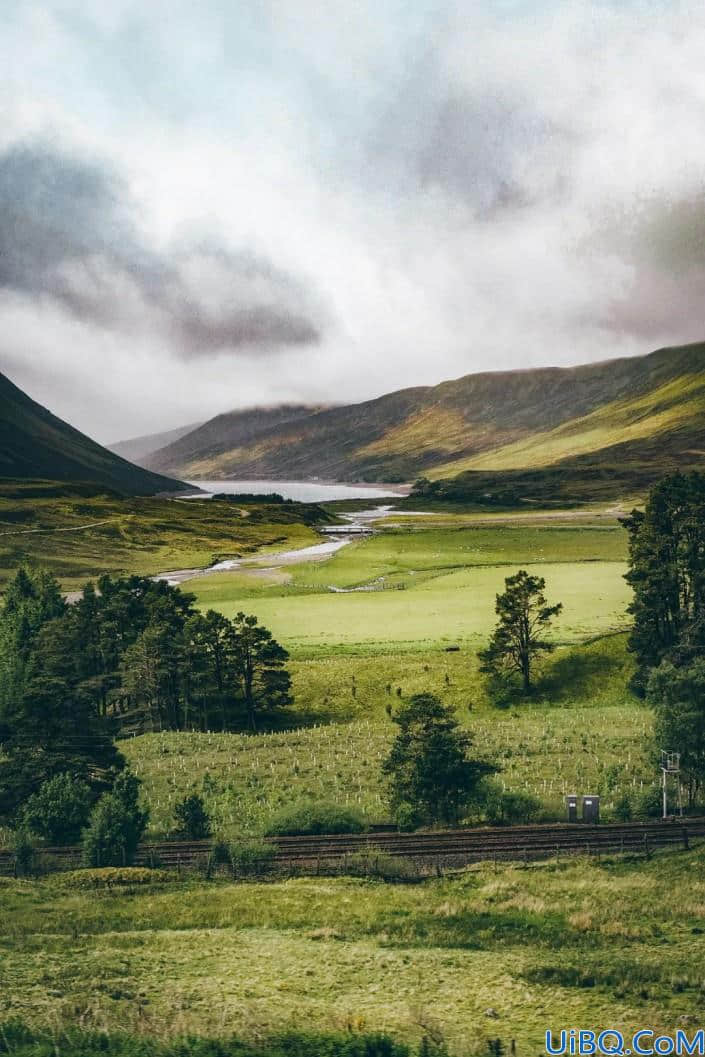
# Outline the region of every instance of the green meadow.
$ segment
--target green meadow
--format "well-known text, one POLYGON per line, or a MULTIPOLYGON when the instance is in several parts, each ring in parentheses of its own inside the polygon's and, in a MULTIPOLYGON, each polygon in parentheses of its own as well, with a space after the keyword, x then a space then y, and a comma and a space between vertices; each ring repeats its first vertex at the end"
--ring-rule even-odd
POLYGON ((202 608, 215 608, 230 616, 241 610, 255 614, 291 652, 293 704, 270 731, 256 736, 209 733, 146 735, 123 743, 126 755, 144 783, 154 835, 169 833, 174 804, 186 787, 200 792, 224 837, 261 829, 275 810, 293 798, 333 800, 360 807, 374 823, 389 819, 378 768, 394 734, 388 711, 413 694, 429 690, 456 707, 460 720, 472 731, 478 753, 501 765, 500 782, 508 789, 530 793, 540 800, 546 818, 561 817, 564 794, 578 790, 602 794, 607 815, 624 794, 637 800, 655 779, 647 748, 650 715, 628 689, 633 664, 626 648, 628 589, 624 579, 625 533, 615 520, 574 522, 536 519, 528 524, 468 525, 419 518, 348 545, 325 561, 268 569, 265 557, 257 566, 200 578, 186 584, 202 608), (533 695, 501 709, 491 695, 476 656, 493 627, 495 595, 520 562, 545 576, 548 599, 565 604, 552 632, 557 649, 540 663, 533 695), (350 590, 374 584, 375 590, 350 590))
POLYGON ((242 609, 255 613, 292 652, 343 651, 359 648, 382 651, 420 650, 458 643, 478 645, 487 635, 494 621, 494 599, 505 578, 522 565, 537 565, 547 582, 548 598, 564 601, 564 611, 553 630, 557 642, 574 642, 625 627, 629 591, 623 579, 627 535, 616 522, 602 524, 544 523, 520 525, 437 527, 429 517, 428 523, 385 529, 371 538, 350 544, 326 561, 296 565, 274 571, 261 570, 214 574, 189 584, 202 608, 215 608, 230 616, 242 609))

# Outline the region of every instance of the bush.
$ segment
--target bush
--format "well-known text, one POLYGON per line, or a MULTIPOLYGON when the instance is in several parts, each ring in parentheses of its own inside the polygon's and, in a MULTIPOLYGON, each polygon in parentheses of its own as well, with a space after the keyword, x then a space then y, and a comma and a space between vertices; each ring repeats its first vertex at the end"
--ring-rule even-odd
POLYGON ((539 818, 542 806, 540 801, 531 795, 526 793, 503 790, 494 783, 487 783, 487 790, 484 805, 484 813, 486 821, 492 825, 514 825, 527 824, 539 818))
POLYGON ((11 844, 14 860, 15 872, 17 876, 22 877, 31 876, 36 870, 36 850, 30 834, 24 829, 19 829, 13 833, 11 844))
POLYGON ((411 804, 405 802, 398 805, 394 813, 394 820, 399 830, 403 832, 411 832, 420 828, 423 824, 423 819, 420 812, 411 804))
POLYGON ((376 847, 370 846, 346 857, 345 873, 351 876, 381 879, 387 881, 406 881, 417 880, 421 876, 417 866, 410 860, 390 854, 376 847))
POLYGON ((89 867, 128 866, 132 864, 140 840, 146 826, 148 815, 138 808, 139 780, 128 771, 122 771, 116 779, 112 791, 103 795, 95 806, 83 839, 83 862, 89 867))
POLYGON ((363 832, 367 828, 364 816, 359 812, 353 809, 326 802, 302 802, 281 810, 273 816, 265 832, 269 836, 286 836, 328 834, 346 834, 363 832))
POLYGON ((628 794, 623 794, 616 802, 614 808, 614 816, 617 821, 624 822, 628 822, 632 820, 634 814, 631 799, 628 794))
POLYGON ((155 870, 144 867, 108 867, 97 869, 83 869, 64 872, 58 877, 56 882, 67 887, 79 889, 90 889, 109 888, 123 886, 141 886, 164 883, 174 881, 175 875, 164 870, 155 870))
POLYGON ((263 841, 252 840, 233 843, 230 847, 230 859, 234 876, 257 876, 269 872, 272 868, 277 849, 275 845, 263 841))
POLYGON ((62 773, 44 782, 38 791, 28 799, 22 809, 21 816, 24 827, 52 844, 71 844, 78 841, 90 815, 92 797, 90 788, 85 782, 67 773, 62 773))
POLYGON ((653 786, 646 789, 638 798, 634 814, 637 819, 643 821, 661 817, 662 813, 662 795, 660 790, 657 786, 653 786))
POLYGON ((203 799, 197 794, 192 794, 187 796, 176 805, 174 812, 177 835, 188 840, 202 840, 208 838, 211 833, 211 819, 205 808, 203 799))

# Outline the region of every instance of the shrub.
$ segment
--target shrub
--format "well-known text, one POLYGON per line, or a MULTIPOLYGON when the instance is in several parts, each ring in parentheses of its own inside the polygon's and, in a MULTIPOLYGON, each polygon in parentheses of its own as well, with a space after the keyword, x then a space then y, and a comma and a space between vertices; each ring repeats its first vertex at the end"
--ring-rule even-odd
POLYGON ((345 868, 345 873, 351 876, 373 878, 389 881, 407 881, 419 879, 421 875, 417 866, 411 861, 402 857, 393 855, 373 846, 369 846, 346 857, 345 868))
POLYGON ((146 826, 148 815, 139 809, 138 802, 139 780, 127 770, 118 775, 112 791, 103 795, 95 806, 83 839, 83 855, 84 865, 92 867, 117 866, 128 866, 132 864, 141 837, 146 826))
POLYGON ((269 872, 272 868, 277 849, 275 845, 264 841, 252 840, 233 843, 230 847, 230 859, 234 876, 255 876, 269 872))
POLYGON ((624 822, 628 822, 632 820, 634 814, 631 799, 628 794, 623 794, 616 802, 614 808, 614 817, 619 821, 624 822))
POLYGON ((30 876, 35 872, 36 864, 36 850, 30 834, 26 829, 19 829, 12 834, 11 847, 13 854, 16 875, 22 877, 30 876))
POLYGON ((638 798, 634 814, 637 819, 644 820, 661 817, 662 813, 662 795, 660 790, 657 786, 653 786, 646 789, 638 798))
POLYGON ((208 838, 211 833, 211 819, 205 808, 203 799, 197 794, 192 794, 187 796, 176 805, 174 812, 178 835, 189 840, 200 840, 208 838))
POLYGON ((421 814, 416 807, 406 802, 398 804, 394 813, 394 820, 399 830, 403 832, 411 832, 420 828, 424 822, 421 814))
POLYGON ((79 889, 90 889, 109 888, 123 886, 142 886, 169 882, 175 880, 175 875, 164 870, 155 870, 144 867, 107 867, 98 869, 91 868, 64 872, 57 879, 56 883, 67 887, 79 889))
POLYGON ((487 783, 487 790, 484 805, 484 813, 486 821, 492 825, 506 825, 527 824, 539 818, 542 806, 540 801, 535 797, 524 792, 502 790, 496 783, 487 783))
POLYGON ((353 809, 326 802, 301 802, 278 811, 271 819, 264 835, 283 836, 349 833, 361 833, 367 828, 363 814, 353 809))
POLYGON ((23 825, 33 833, 53 844, 71 844, 77 841, 89 818, 92 798, 89 786, 83 781, 67 773, 62 773, 44 782, 38 791, 27 800, 21 812, 23 825))

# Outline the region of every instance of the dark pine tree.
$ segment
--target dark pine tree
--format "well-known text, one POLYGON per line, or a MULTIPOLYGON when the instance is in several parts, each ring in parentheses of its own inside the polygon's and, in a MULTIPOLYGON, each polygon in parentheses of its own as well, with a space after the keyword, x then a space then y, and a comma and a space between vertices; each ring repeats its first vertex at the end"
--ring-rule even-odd
POLYGON ((652 489, 643 512, 635 510, 623 522, 629 533, 629 570, 625 577, 635 592, 629 609, 635 619, 628 644, 635 655, 638 667, 634 682, 635 689, 643 693, 647 685, 649 670, 666 658, 680 666, 703 654, 705 647, 705 474, 694 472, 667 476, 652 489))

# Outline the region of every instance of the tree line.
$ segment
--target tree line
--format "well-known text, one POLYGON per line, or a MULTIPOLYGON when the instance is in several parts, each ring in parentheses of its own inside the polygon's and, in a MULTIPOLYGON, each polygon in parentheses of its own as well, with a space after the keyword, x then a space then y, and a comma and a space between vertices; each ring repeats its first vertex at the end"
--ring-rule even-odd
POLYGON ((623 522, 629 534, 629 568, 626 578, 635 593, 630 609, 634 619, 628 643, 637 663, 632 687, 654 708, 654 748, 680 753, 680 763, 691 806, 701 792, 705 778, 705 473, 693 472, 667 476, 652 489, 643 510, 634 510, 623 522))
POLYGON ((231 620, 213 610, 203 614, 194 609, 194 597, 165 582, 134 576, 125 578, 101 577, 97 584, 87 583, 77 603, 67 606, 57 581, 45 571, 21 568, 7 587, 0 612, 0 743, 5 758, 0 773, 0 815, 8 815, 47 780, 63 772, 84 777, 94 790, 107 789, 124 763, 113 741, 121 730, 256 730, 260 722, 291 702, 287 652, 254 617, 239 613, 231 620))

